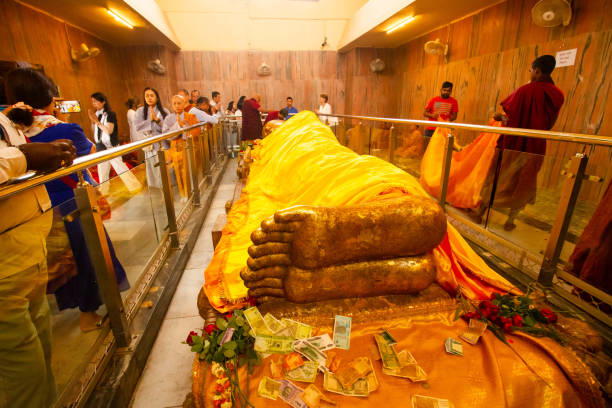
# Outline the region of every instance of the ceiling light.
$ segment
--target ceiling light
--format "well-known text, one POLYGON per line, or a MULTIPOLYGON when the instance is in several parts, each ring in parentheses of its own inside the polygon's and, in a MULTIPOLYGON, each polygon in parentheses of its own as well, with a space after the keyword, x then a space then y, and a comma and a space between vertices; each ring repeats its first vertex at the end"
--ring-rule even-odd
POLYGON ((408 17, 403 19, 393 24, 386 29, 386 33, 389 34, 404 26, 415 19, 415 16, 410 16, 408 17))
POLYGON ((110 9, 106 9, 109 15, 110 15, 118 22, 132 29, 134 28, 134 25, 133 25, 118 13, 110 9))

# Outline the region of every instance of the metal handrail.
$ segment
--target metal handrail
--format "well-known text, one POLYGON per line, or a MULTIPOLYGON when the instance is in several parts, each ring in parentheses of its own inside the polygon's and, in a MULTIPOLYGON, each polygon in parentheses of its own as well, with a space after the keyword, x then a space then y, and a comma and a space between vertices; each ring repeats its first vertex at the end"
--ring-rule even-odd
POLYGON ((79 157, 74 160, 73 164, 67 167, 61 168, 51 173, 45 174, 37 174, 22 181, 4 186, 0 188, 0 199, 2 199, 46 183, 86 169, 93 166, 111 159, 122 156, 171 138, 195 128, 202 127, 205 123, 202 122, 177 130, 165 133, 142 140, 126 144, 84 156, 79 157))
POLYGON ((405 124, 410 124, 424 126, 434 126, 454 129, 471 130, 482 132, 495 133, 507 135, 523 136, 555 141, 570 142, 612 147, 612 137, 602 136, 597 136, 565 132, 560 132, 514 128, 503 127, 503 128, 493 126, 445 122, 437 122, 425 120, 406 119, 364 116, 357 115, 327 114, 318 113, 317 116, 323 116, 363 120, 378 122, 405 124))

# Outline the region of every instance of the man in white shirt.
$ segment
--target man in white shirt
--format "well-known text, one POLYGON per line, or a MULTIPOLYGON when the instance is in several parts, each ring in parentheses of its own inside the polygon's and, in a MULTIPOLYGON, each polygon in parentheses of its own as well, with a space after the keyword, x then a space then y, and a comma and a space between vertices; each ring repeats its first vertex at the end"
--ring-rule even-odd
POLYGON ((211 115, 207 112, 210 107, 210 103, 207 97, 200 97, 196 102, 196 106, 189 111, 189 113, 194 114, 198 120, 198 122, 217 124, 219 119, 216 115, 211 115))
POLYGON ((224 110, 221 103, 221 96, 219 92, 214 90, 211 94, 212 98, 210 102, 210 106, 214 108, 215 111, 214 115, 219 119, 223 119, 225 116, 224 110))
MULTIPOLYGON (((47 280, 46 239, 51 227, 53 215, 51 210, 51 202, 43 185, 0 200, 0 300, 0 389, 0 405, 9 407, 49 407, 56 398, 55 382, 51 368, 51 348, 50 315, 46 295, 47 280)), ((76 150, 70 140, 58 140, 51 143, 27 143, 23 135, 4 114, 0 112, 0 185, 31 170, 51 172, 65 165, 70 165, 76 156, 76 150)), ((9 115, 12 109, 27 108, 19 103, 4 111, 9 115)))

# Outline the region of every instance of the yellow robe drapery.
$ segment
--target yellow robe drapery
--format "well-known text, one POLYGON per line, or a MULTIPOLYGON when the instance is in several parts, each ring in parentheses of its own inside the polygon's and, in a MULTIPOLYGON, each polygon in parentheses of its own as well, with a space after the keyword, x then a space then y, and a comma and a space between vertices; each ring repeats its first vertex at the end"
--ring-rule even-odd
MULTIPOLYGON (((250 234, 260 226, 261 221, 281 209, 296 205, 343 206, 369 202, 405 195, 428 196, 417 180, 392 164, 371 156, 361 156, 339 144, 329 127, 322 124, 312 112, 304 111, 295 116, 255 146, 252 155, 254 159, 246 185, 239 200, 234 203, 228 217, 228 221, 211 262, 205 272, 204 290, 212 306, 223 313, 246 305, 247 290, 239 274, 246 265, 248 256, 247 249, 251 245, 250 234)), ((438 267, 437 282, 451 293, 460 285, 465 296, 475 299, 489 297, 493 291, 517 291, 511 284, 488 267, 480 257, 474 252, 453 227, 449 223, 447 235, 444 240, 434 251, 438 267)))

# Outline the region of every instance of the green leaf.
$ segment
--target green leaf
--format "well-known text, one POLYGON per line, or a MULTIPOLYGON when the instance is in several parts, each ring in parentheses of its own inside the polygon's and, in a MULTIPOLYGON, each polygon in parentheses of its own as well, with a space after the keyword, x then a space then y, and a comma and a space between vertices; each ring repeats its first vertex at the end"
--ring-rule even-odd
POLYGON ((235 352, 233 350, 229 349, 223 352, 224 356, 228 358, 231 358, 235 356, 235 352))
POLYGON ((192 340, 194 344, 198 343, 202 343, 202 339, 203 340, 201 336, 192 336, 192 340))
POLYGON ((202 351, 203 347, 201 343, 199 344, 193 344, 191 347, 191 351, 194 352, 198 353, 202 351))
POLYGON ((524 316, 523 321, 522 321, 524 326, 532 327, 535 326, 535 321, 531 315, 528 314, 524 316))
POLYGON ((206 357, 207 353, 204 351, 202 351, 199 355, 199 359, 204 360, 206 357))
POLYGON ((210 342, 208 339, 204 341, 204 348, 209 347, 211 343, 210 342))
POLYGON ((227 349, 236 350, 237 346, 236 342, 234 341, 230 341, 224 344, 224 345, 227 349))
POLYGON ((454 321, 458 320, 461 317, 462 313, 462 305, 460 302, 456 310, 454 317, 454 321))
POLYGON ((216 324, 219 329, 223 331, 227 328, 228 323, 227 322, 224 318, 220 317, 219 316, 216 320, 216 324))
POLYGON ((235 318, 235 319, 237 326, 242 327, 246 324, 246 320, 241 316, 239 316, 235 318))

